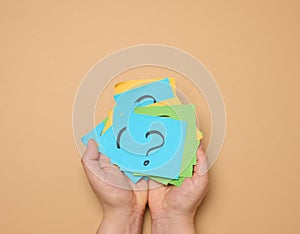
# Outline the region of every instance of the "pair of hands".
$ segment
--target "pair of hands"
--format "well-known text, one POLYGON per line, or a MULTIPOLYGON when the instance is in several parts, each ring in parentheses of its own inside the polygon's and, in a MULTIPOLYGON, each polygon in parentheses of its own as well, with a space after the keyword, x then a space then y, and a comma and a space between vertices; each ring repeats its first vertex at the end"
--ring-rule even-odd
POLYGON ((194 172, 192 178, 186 178, 180 187, 170 186, 161 186, 156 182, 152 180, 147 181, 142 180, 134 184, 120 171, 118 167, 110 163, 110 160, 102 154, 99 154, 96 142, 90 140, 88 144, 87 149, 82 158, 82 164, 92 189, 102 204, 103 210, 103 218, 97 233, 109 234, 128 233, 141 233, 144 213, 147 203, 150 210, 152 222, 152 233, 195 233, 194 220, 194 216, 198 207, 203 199, 208 189, 208 174, 203 172, 207 172, 207 166, 202 145, 198 148, 197 155, 197 164, 194 168, 194 172), (95 174, 99 175, 102 180, 98 178, 95 174))

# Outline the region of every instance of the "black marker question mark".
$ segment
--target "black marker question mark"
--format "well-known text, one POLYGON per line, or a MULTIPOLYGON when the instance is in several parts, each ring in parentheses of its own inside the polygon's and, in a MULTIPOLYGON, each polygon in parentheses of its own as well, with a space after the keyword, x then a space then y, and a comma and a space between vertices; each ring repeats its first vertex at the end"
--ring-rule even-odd
MULTIPOLYGON (((126 130, 127 129, 126 126, 124 127, 119 131, 116 142, 117 148, 119 149, 121 148, 120 143, 121 137, 122 135, 126 130)), ((150 98, 153 99, 153 103, 156 103, 156 99, 151 95, 144 95, 140 97, 135 101, 135 103, 139 103, 140 102, 144 99, 150 98)))
POLYGON ((120 150, 120 142, 122 134, 126 131, 126 129, 128 128, 124 127, 119 131, 116 142, 118 150, 119 148, 120 150))
MULTIPOLYGON (((159 145, 151 148, 147 151, 146 156, 148 156, 151 151, 162 147, 163 146, 165 141, 164 137, 162 133, 156 130, 151 130, 153 131, 148 131, 145 136, 146 136, 147 139, 148 137, 148 136, 152 134, 156 134, 160 136, 162 139, 162 143, 159 145)), ((145 160, 144 162, 144 166, 145 166, 149 165, 150 161, 149 160, 145 160)), ((159 117, 170 117, 169 115, 161 114, 163 115, 159 115, 159 117)))
MULTIPOLYGON (((159 145, 155 146, 151 148, 146 152, 146 156, 148 156, 150 152, 156 149, 160 148, 164 145, 165 141, 163 134, 159 131, 155 130, 151 130, 151 131, 146 132, 145 136, 147 139, 150 135, 155 134, 160 136, 162 140, 162 143, 159 145)), ((116 144, 117 144, 117 148, 120 149, 121 147, 120 142, 122 134, 126 131, 126 127, 125 127, 121 129, 118 134, 116 144)), ((145 160, 143 164, 145 166, 149 165, 150 161, 149 160, 145 160)))
MULTIPOLYGON (((148 136, 152 134, 156 134, 160 136, 162 139, 162 143, 159 145, 151 148, 146 152, 146 156, 148 156, 150 152, 156 149, 161 148, 164 144, 164 137, 162 133, 156 130, 151 130, 153 131, 148 131, 145 136, 147 139, 148 137, 148 136)), ((136 103, 139 102, 144 99, 148 98, 152 98, 154 101, 154 103, 156 103, 156 99, 153 96, 149 95, 144 95, 142 96, 135 101, 136 103)), ((143 164, 145 166, 149 165, 150 161, 149 160, 145 160, 143 164)), ((159 115, 159 117, 169 117, 171 116, 165 115, 159 115)))
MULTIPOLYGON (((156 146, 155 146, 151 148, 146 152, 146 156, 148 156, 150 152, 156 149, 160 148, 164 145, 165 141, 164 137, 162 133, 156 130, 153 130, 146 132, 145 137, 148 138, 148 136, 153 135, 151 134, 156 134, 160 136, 162 140, 162 142, 160 145, 156 146)), ((120 142, 122 134, 126 131, 126 129, 128 128, 124 127, 119 131, 117 138, 116 143, 118 149, 122 148, 121 147, 120 142)), ((155 103, 157 102, 155 98, 153 96, 149 95, 144 95, 140 97, 134 102, 136 103, 141 102, 141 100, 149 98, 153 99, 154 104, 155 103)), ((143 164, 145 166, 149 165, 150 161, 149 160, 145 160, 143 164)), ((161 115, 158 117, 169 117, 171 116, 165 115, 161 115)))
MULTIPOLYGON (((146 152, 146 156, 148 156, 150 152, 156 149, 160 148, 164 145, 165 141, 164 137, 162 133, 156 130, 153 130, 146 132, 145 136, 147 139, 149 135, 156 134, 160 136, 162 140, 162 143, 160 145, 156 146, 155 146, 151 148, 146 152)), ((150 161, 149 160, 145 160, 143 164, 145 166, 149 165, 150 161)))
POLYGON ((134 102, 136 103, 141 102, 141 100, 148 98, 154 99, 153 100, 153 102, 156 103, 157 102, 155 98, 153 96, 149 95, 144 95, 140 97, 134 102))

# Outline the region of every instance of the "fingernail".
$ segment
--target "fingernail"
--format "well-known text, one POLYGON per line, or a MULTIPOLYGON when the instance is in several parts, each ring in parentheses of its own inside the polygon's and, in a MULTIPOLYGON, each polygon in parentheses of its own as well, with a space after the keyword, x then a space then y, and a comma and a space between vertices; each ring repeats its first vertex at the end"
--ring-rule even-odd
POLYGON ((202 159, 199 166, 198 173, 199 175, 203 175, 206 174, 208 170, 207 166, 206 157, 202 158, 202 159))
POLYGON ((88 141, 87 148, 90 148, 92 144, 92 140, 91 139, 88 141))

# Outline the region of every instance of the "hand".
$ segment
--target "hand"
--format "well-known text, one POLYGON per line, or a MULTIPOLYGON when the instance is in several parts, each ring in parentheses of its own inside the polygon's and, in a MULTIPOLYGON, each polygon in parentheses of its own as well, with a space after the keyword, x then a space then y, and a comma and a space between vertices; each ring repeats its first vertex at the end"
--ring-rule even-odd
POLYGON ((101 154, 99 154, 97 145, 95 141, 91 140, 88 143, 87 149, 82 158, 82 164, 92 189, 102 204, 103 210, 103 217, 101 225, 100 225, 97 233, 107 233, 111 234, 118 233, 140 233, 142 225, 145 208, 147 202, 148 190, 147 192, 148 185, 147 181, 142 180, 136 184, 134 184, 121 172, 117 166, 113 165, 107 157, 101 154))
MULTIPOLYGON (((152 233, 170 233, 174 234, 179 233, 195 233, 194 220, 194 216, 198 207, 199 206, 208 190, 208 180, 206 156, 201 145, 198 149, 197 154, 197 164, 194 168, 194 172, 192 178, 186 178, 180 187, 170 186, 161 186, 157 188, 149 190, 148 200, 152 221, 152 233)), ((157 182, 150 180, 149 185, 150 188, 159 184, 157 182)))

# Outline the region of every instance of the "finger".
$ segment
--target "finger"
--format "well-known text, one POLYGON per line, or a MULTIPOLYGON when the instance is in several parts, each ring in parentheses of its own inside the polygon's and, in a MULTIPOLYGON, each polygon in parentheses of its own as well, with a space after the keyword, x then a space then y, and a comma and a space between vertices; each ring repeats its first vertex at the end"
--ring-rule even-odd
POLYGON ((158 191, 165 190, 166 188, 166 186, 152 179, 149 179, 148 184, 149 189, 153 190, 154 191, 158 191))
POLYGON ((200 176, 206 175, 208 171, 208 167, 207 158, 202 145, 200 145, 197 151, 197 163, 195 167, 194 168, 194 173, 200 176))
POLYGON ((147 181, 142 178, 143 179, 140 179, 137 183, 133 183, 130 179, 129 182, 133 190, 137 191, 141 191, 148 190, 148 181, 147 181))
POLYGON ((193 182, 194 185, 199 188, 200 191, 207 191, 208 185, 208 172, 207 174, 208 168, 206 159, 206 155, 204 151, 202 146, 200 146, 197 151, 197 164, 194 168, 194 172, 192 178, 191 178, 193 182))
POLYGON ((113 174, 111 173, 117 174, 115 173, 120 174, 121 174, 121 172, 118 166, 114 164, 111 163, 110 159, 105 156, 101 154, 100 155, 99 159, 99 163, 101 170, 102 170, 107 174, 113 174))
POLYGON ((129 190, 133 189, 132 188, 127 179, 127 176, 122 172, 118 166, 112 163, 111 162, 110 158, 105 155, 101 153, 99 155, 99 162, 101 170, 103 171, 105 175, 105 179, 104 182, 108 184, 112 185, 116 187, 125 189, 129 190))
POLYGON ((105 161, 109 161, 110 163, 110 158, 105 155, 101 153, 100 154, 100 159, 105 161))
POLYGON ((97 145, 95 141, 93 140, 89 140, 86 151, 85 152, 83 156, 81 161, 84 169, 88 177, 90 178, 91 174, 92 173, 97 176, 104 176, 104 173, 102 169, 101 171, 101 167, 98 160, 99 160, 99 154, 97 145))
POLYGON ((108 157, 103 154, 100 153, 99 156, 99 161, 101 168, 110 167, 110 166, 115 167, 115 165, 113 165, 108 157))
POLYGON ((82 157, 83 160, 98 160, 99 156, 99 154, 97 144, 94 140, 90 139, 88 142, 88 144, 85 152, 82 157))

